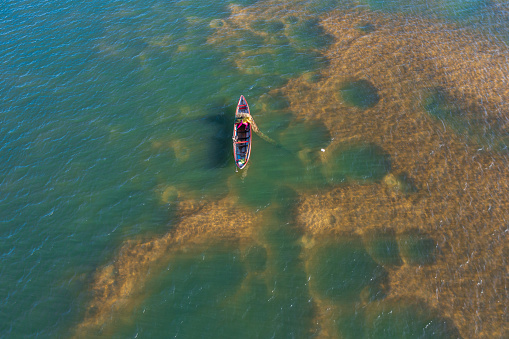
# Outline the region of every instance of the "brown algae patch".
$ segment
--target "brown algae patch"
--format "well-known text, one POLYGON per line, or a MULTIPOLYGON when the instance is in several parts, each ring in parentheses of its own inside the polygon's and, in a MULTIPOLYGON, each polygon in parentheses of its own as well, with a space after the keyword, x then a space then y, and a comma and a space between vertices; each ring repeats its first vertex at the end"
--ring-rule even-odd
MULTIPOLYGON (((312 76, 311 73, 320 67, 326 61, 321 52, 332 42, 332 37, 325 32, 318 19, 309 17, 304 11, 295 16, 294 4, 270 3, 269 6, 255 6, 243 7, 236 5, 230 5, 231 16, 223 21, 220 26, 211 21, 211 25, 215 28, 215 33, 208 39, 208 43, 229 52, 227 57, 231 63, 235 65, 240 72, 246 76, 253 75, 260 77, 267 77, 262 82, 266 88, 275 88, 280 86, 296 74, 307 73, 307 80, 318 79, 318 75, 312 76)), ((252 77, 253 81, 259 82, 260 78, 252 77)))
MULTIPOLYGON (((381 319, 385 324, 381 329, 403 328, 407 322, 397 320, 409 314, 423 322, 414 331, 431 322, 441 325, 451 321, 462 338, 505 337, 509 334, 507 277, 508 269, 507 221, 509 217, 509 173, 504 155, 477 149, 490 147, 507 134, 507 125, 500 124, 509 108, 509 91, 505 85, 507 49, 484 42, 473 34, 440 23, 358 10, 329 13, 323 21, 307 21, 286 4, 244 8, 232 6, 232 17, 209 24, 217 31, 208 42, 235 49, 232 60, 245 74, 263 74, 275 51, 273 47, 253 48, 258 40, 263 45, 288 41, 295 50, 314 52, 322 47, 300 37, 310 27, 317 32, 322 28, 335 41, 327 51, 329 65, 322 73, 309 72, 289 82, 282 92, 289 102, 276 102, 276 109, 289 109, 305 121, 317 121, 328 128, 332 141, 319 156, 327 172, 332 173, 335 186, 317 193, 301 195, 296 220, 304 233, 301 246, 307 274, 319 271, 326 280, 327 264, 315 268, 316 258, 326 261, 328 248, 322 246, 325 239, 341 236, 346 240, 353 239, 354 250, 342 243, 329 249, 336 252, 336 270, 353 270, 346 265, 359 260, 365 264, 367 273, 351 283, 353 294, 344 294, 338 287, 327 292, 333 281, 311 282, 310 291, 317 313, 314 320, 321 325, 320 337, 376 337, 375 319, 381 319), (359 154, 382 165, 374 176, 345 165, 359 154), (487 138, 479 129, 467 129, 469 141, 466 147, 463 125, 482 124, 490 133, 487 138), (371 96, 369 102, 358 101, 365 93, 371 96), (372 272, 377 282, 374 286, 368 278, 372 272)), ((150 273, 179 249, 216 239, 247 240, 246 262, 256 279, 261 279, 273 253, 263 245, 253 245, 254 226, 261 221, 252 213, 238 208, 237 201, 229 197, 214 203, 185 200, 176 187, 161 190, 163 203, 179 200, 181 222, 165 236, 147 241, 131 241, 125 244, 114 262, 98 270, 92 287, 93 298, 86 316, 77 333, 81 334, 101 328, 116 312, 127 309, 135 301, 150 273), (249 222, 241 224, 234 222, 240 218, 249 222)), ((170 147, 182 161, 187 159, 186 150, 176 143, 154 147, 170 147)), ((300 157, 307 160, 312 150, 304 150, 300 157)), ((262 108, 268 111, 270 102, 262 108)))
MULTIPOLYGON (((94 277, 91 288, 92 299, 87 308, 85 318, 78 326, 75 335, 79 337, 93 333, 104 333, 116 313, 120 312, 124 313, 133 307, 140 298, 145 284, 148 280, 152 271, 158 272, 162 264, 166 262, 177 252, 192 246, 213 241, 238 241, 252 243, 253 229, 257 222, 257 216, 250 212, 240 209, 232 199, 225 199, 215 202, 202 204, 184 203, 179 209, 182 219, 175 229, 161 237, 148 240, 132 240, 125 243, 112 263, 98 269, 94 277), (238 224, 239 217, 243 222, 238 224)), ((256 255, 263 256, 262 252, 254 255, 253 261, 257 260, 256 255)))
MULTIPOLYGON (((390 157, 390 168, 371 182, 347 175, 334 181, 335 187, 315 195, 303 196, 298 209, 298 222, 306 233, 305 242, 307 251, 320 246, 319 239, 341 234, 366 236, 374 230, 392 230, 394 237, 387 238, 391 245, 396 247, 401 261, 388 265, 374 247, 367 252, 388 271, 389 277, 387 300, 420 300, 442 318, 451 320, 462 338, 505 337, 509 334, 508 302, 507 223, 509 219, 509 173, 506 155, 498 148, 507 137, 506 122, 509 109, 509 90, 507 86, 507 47, 490 44, 481 36, 442 23, 407 17, 354 10, 333 13, 321 22, 327 33, 334 36, 335 42, 327 52, 330 64, 321 74, 319 82, 311 84, 304 78, 291 80, 283 91, 290 102, 290 108, 299 118, 321 120, 329 128, 333 140, 321 157, 326 168, 336 157, 333 153, 347 145, 374 145, 390 157), (356 104, 362 92, 373 92, 370 102, 356 104), (364 90, 344 84, 364 84, 364 90), (367 25, 376 29, 359 30, 367 25)), ((344 171, 344 164, 339 162, 330 170, 344 171)))

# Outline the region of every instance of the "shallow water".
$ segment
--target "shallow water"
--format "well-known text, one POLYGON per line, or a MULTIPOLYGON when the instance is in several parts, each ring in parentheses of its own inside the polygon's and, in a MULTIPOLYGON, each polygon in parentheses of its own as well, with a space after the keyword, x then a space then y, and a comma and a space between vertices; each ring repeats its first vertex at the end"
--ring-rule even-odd
MULTIPOLYGON (((507 166, 507 92, 500 83, 506 81, 509 31, 508 4, 502 1, 327 1, 268 2, 264 1, 136 1, 47 2, 8 1, 1 6, 0 47, 0 140, 0 336, 14 338, 27 336, 58 337, 107 335, 113 337, 308 337, 385 338, 402 337, 503 337, 509 333, 505 313, 507 302, 507 265, 499 264, 507 252, 507 225, 499 221, 506 204, 504 175, 482 187, 489 174, 461 172, 480 197, 469 211, 459 190, 447 202, 427 198, 426 191, 444 189, 420 173, 432 172, 439 178, 452 178, 459 168, 478 168, 477 154, 466 163, 455 163, 453 149, 486 150, 500 168, 507 166), (383 21, 431 23, 430 36, 465 35, 464 65, 474 59, 470 69, 452 70, 447 82, 428 68, 421 79, 408 80, 403 69, 414 67, 414 51, 384 55, 383 42, 395 38, 383 21), (356 42, 377 33, 382 37, 370 50, 381 49, 377 58, 396 58, 402 73, 392 72, 385 83, 365 69, 352 77, 331 72, 340 55, 332 56, 337 39, 323 24, 342 15, 358 17, 356 42), (435 211, 427 229, 411 224, 401 228, 390 207, 349 215, 348 221, 335 213, 343 202, 317 204, 325 216, 316 220, 338 230, 317 236, 303 220, 302 204, 314 204, 313 196, 341 191, 345 200, 373 189, 375 201, 411 201, 405 211, 421 217, 435 211), (496 297, 485 300, 480 295, 460 295, 457 303, 446 294, 419 298, 402 290, 406 271, 437 271, 444 276, 438 288, 463 284, 462 265, 481 256, 475 268, 492 280, 496 297), (424 133, 391 122, 369 130, 395 105, 423 113, 419 118, 434 126, 442 144, 451 145, 447 165, 430 158, 405 168, 406 154, 420 155, 417 145, 428 142, 424 133), (247 98, 256 123, 275 143, 255 137, 249 168, 236 173, 230 141, 235 104, 242 93, 247 98), (132 257, 134 284, 118 298, 101 304, 97 277, 105 275, 112 286, 121 286, 130 277, 105 273, 118 262, 125 262, 125 248, 132 243, 140 257, 132 257), (212 203, 224 204, 256 219, 256 226, 241 227, 244 222, 206 208, 212 203), (382 143, 400 128, 413 137, 402 149, 382 143), (439 233, 451 218, 466 225, 457 238, 439 233), (401 87, 408 97, 388 96, 389 90, 401 87), (487 87, 469 88, 470 74, 487 87), (306 109, 315 98, 321 99, 313 115, 306 109), (465 248, 467 259, 455 257, 452 249, 465 248), (135 244, 161 244, 161 253, 135 244), (491 314, 471 305, 462 310, 460 303, 496 309, 491 314), (105 311, 90 305, 118 305, 105 311), (449 215, 448 206, 458 206, 457 215, 449 215), (183 235, 172 243, 165 236, 183 235), (475 316, 475 326, 462 323, 475 316), (475 241, 494 233, 485 243, 475 241)), ((436 282, 425 280, 415 289, 432 290, 436 282)), ((425 36, 409 23, 404 32, 425 36)), ((359 61, 351 58, 342 67, 354 69, 359 61)), ((441 60, 444 54, 429 56, 429 60, 441 60)))

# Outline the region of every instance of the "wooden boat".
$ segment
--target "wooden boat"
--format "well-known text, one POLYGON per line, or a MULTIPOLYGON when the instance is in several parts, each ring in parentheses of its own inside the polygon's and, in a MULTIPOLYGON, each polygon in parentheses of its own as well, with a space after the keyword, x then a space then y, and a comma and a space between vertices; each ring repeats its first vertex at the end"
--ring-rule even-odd
POLYGON ((243 169, 247 164, 249 160, 251 149, 252 130, 249 107, 247 102, 243 95, 241 95, 237 106, 233 134, 233 150, 235 162, 239 169, 243 169))

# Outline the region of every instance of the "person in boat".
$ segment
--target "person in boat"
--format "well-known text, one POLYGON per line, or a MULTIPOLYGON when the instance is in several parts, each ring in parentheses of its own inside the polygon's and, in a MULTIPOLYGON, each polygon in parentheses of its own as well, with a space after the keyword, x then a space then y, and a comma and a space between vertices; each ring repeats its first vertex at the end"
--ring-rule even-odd
POLYGON ((253 120, 251 115, 247 113, 237 113, 235 122, 237 126, 237 128, 239 128, 244 125, 247 131, 248 126, 251 125, 252 125, 254 130, 257 131, 256 125, 253 120))

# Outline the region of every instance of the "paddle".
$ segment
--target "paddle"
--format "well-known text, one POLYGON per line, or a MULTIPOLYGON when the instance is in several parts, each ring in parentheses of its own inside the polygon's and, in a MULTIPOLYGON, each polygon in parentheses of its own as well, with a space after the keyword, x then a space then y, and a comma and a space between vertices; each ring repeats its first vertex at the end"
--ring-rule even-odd
POLYGON ((268 142, 279 148, 283 149, 286 151, 290 152, 291 151, 287 150, 281 145, 274 140, 267 136, 267 135, 260 131, 254 120, 254 119, 250 114, 242 113, 238 113, 237 115, 237 119, 241 119, 242 122, 245 122, 251 124, 252 128, 252 129, 259 137, 268 142))

